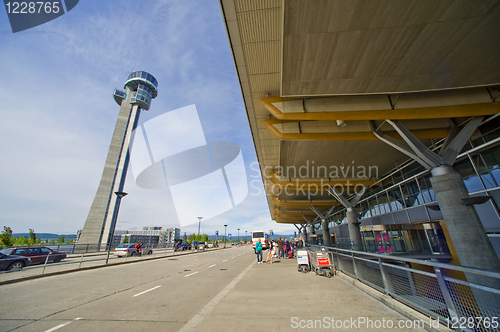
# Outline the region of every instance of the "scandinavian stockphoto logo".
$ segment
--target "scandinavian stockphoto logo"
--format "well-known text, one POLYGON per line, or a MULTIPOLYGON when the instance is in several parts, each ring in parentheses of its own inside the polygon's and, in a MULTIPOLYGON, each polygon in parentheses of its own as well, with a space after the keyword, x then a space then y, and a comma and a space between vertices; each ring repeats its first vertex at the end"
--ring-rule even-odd
POLYGON ((50 21, 59 17, 70 11, 72 9, 78 4, 79 0, 64 0, 64 4, 61 0, 43 1, 14 1, 4 0, 4 3, 13 33, 32 28, 50 21))
POLYGON ((241 150, 238 145, 228 142, 213 142, 207 143, 195 105, 191 105, 165 113, 145 122, 134 130, 135 137, 131 154, 130 163, 136 184, 140 187, 148 189, 169 189, 171 194, 181 227, 198 222, 197 217, 202 216, 206 220, 221 214, 231 209, 243 201, 248 193, 247 177, 241 150))

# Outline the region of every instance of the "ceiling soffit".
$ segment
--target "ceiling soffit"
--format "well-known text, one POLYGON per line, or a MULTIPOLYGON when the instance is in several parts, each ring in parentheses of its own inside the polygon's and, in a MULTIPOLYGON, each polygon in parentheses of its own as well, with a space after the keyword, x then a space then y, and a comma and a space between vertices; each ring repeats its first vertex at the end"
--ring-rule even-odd
POLYGON ((282 96, 303 96, 361 94, 378 94, 425 91, 500 84, 500 43, 494 42, 500 34, 500 2, 494 0, 474 1, 428 1, 414 0, 402 1, 286 0, 284 4, 284 23, 282 96))

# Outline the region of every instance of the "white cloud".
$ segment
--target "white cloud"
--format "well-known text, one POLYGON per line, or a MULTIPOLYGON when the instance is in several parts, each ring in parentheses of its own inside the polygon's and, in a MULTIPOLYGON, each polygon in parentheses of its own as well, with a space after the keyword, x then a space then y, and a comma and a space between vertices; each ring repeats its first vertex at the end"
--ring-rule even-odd
MULTIPOLYGON (((0 222, 18 232, 25 232, 31 227, 40 232, 74 233, 83 226, 99 183, 119 109, 112 97, 113 88, 122 87, 130 70, 147 70, 159 80, 159 95, 152 103, 150 111, 141 113, 141 122, 184 106, 196 104, 207 142, 232 142, 240 146, 246 165, 256 160, 246 116, 218 3, 203 1, 166 1, 144 2, 138 7, 137 1, 123 0, 118 6, 112 2, 83 0, 69 13, 55 20, 25 32, 14 34, 3 32, 0 41, 2 70, 0 116, 0 222)), ((117 226, 141 229, 145 225, 179 226, 171 194, 168 190, 146 190, 135 185, 130 173, 124 188, 129 194, 122 202, 117 226)), ((279 228, 270 218, 265 196, 249 196, 237 207, 201 224, 208 230, 222 229, 225 223, 234 235, 237 228, 279 228)), ((0 30, 10 31, 5 19, 0 19, 0 30)), ((292 231, 294 226, 285 225, 292 231)))

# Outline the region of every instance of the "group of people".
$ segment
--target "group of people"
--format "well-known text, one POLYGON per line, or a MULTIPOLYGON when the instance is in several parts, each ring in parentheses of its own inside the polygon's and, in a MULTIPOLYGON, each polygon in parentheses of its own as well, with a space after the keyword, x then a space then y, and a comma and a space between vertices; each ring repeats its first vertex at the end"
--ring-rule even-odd
MULTIPOLYGON (((287 257, 292 258, 294 257, 294 252, 296 248, 301 248, 303 245, 302 239, 300 238, 294 241, 292 238, 283 240, 281 236, 277 241, 275 240, 270 240, 266 239, 265 244, 268 249, 268 254, 265 263, 273 263, 273 258, 283 258, 287 257)), ((263 251, 263 244, 259 238, 255 245, 255 252, 257 256, 257 260, 258 264, 264 263, 263 260, 262 249, 263 251)))

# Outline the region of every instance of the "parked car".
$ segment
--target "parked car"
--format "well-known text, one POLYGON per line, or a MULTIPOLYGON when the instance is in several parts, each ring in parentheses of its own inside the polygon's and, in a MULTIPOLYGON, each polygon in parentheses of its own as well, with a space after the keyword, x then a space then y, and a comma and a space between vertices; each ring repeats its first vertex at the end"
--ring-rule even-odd
MULTIPOLYGON (((114 251, 113 253, 114 255, 119 257, 132 256, 140 256, 139 252, 135 248, 136 244, 122 244, 118 246, 117 246, 114 251)), ((150 254, 154 253, 153 252, 151 248, 148 248, 142 247, 142 251, 143 255, 150 254)))
POLYGON ((66 253, 55 251, 46 247, 39 246, 35 247, 22 247, 3 249, 2 248, 1 253, 11 256, 22 256, 29 257, 32 264, 42 264, 46 261, 48 255, 48 261, 57 263, 66 258, 66 253))
POLYGON ((201 251, 205 251, 206 249, 206 247, 205 242, 198 242, 197 245, 197 250, 201 251))
POLYGON ((4 254, 2 249, 2 252, 0 252, 0 271, 10 271, 21 270, 23 267, 31 265, 31 259, 28 257, 14 255, 16 256, 13 256, 4 254))

